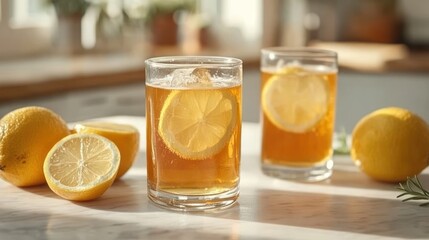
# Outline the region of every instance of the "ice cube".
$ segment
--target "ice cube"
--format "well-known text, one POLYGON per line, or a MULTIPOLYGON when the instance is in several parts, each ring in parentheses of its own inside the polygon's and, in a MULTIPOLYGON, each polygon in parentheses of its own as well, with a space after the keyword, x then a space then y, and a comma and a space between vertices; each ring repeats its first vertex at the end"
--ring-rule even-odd
POLYGON ((286 63, 285 62, 283 59, 281 59, 277 62, 276 67, 276 71, 278 71, 284 68, 285 68, 286 63))
POLYGON ((173 71, 170 84, 171 87, 185 87, 190 84, 191 84, 195 81, 196 81, 192 74, 192 73, 194 70, 194 68, 189 68, 191 69, 177 69, 173 71))
POLYGON ((212 81, 211 80, 211 76, 209 70, 204 68, 196 68, 192 71, 192 75, 197 79, 197 83, 201 85, 208 86, 206 85, 211 85, 212 81))
POLYGON ((292 68, 301 67, 301 63, 300 62, 296 60, 288 62, 286 62, 282 59, 281 59, 277 62, 276 66, 276 70, 279 71, 280 71, 286 68, 292 68))
POLYGON ((182 69, 177 69, 173 71, 170 82, 170 87, 208 87, 212 86, 212 83, 210 73, 208 69, 204 68, 180 68, 182 69))
POLYGON ((212 86, 211 76, 209 70, 204 68, 192 68, 190 69, 179 69, 175 70, 172 74, 170 85, 172 87, 205 87, 212 86))

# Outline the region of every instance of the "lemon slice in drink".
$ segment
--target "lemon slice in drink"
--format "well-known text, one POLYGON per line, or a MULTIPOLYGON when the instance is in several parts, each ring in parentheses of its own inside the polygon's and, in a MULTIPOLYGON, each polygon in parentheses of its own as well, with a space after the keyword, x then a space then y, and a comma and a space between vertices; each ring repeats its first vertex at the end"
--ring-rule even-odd
POLYGON ((279 128, 289 132, 302 133, 309 131, 317 124, 326 113, 328 106, 328 100, 329 94, 328 87, 323 77, 319 75, 297 68, 293 68, 292 70, 286 69, 279 74, 272 76, 265 85, 262 92, 262 107, 264 112, 271 122, 279 128))
POLYGON ((49 152, 45 159, 43 171, 49 187, 58 195, 68 200, 81 201, 91 200, 100 197, 112 184, 118 172, 120 160, 120 153, 115 144, 106 138, 95 134, 72 134, 59 141, 49 152))
POLYGON ((238 106, 237 101, 233 94, 226 91, 216 90, 199 89, 197 90, 175 90, 170 93, 165 102, 161 111, 158 132, 166 145, 171 151, 184 158, 194 160, 203 159, 214 155, 220 151, 226 144, 232 135, 237 119, 238 106))

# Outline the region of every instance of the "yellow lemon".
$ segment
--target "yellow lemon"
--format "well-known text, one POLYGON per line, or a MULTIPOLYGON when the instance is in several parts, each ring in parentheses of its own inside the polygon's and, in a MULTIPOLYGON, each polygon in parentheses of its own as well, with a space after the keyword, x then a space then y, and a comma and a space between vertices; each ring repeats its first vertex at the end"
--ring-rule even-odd
POLYGON ((95 134, 73 134, 64 138, 53 146, 46 157, 43 168, 47 183, 53 192, 66 199, 76 201, 84 201, 96 199, 102 195, 112 184, 118 172, 120 160, 120 152, 114 143, 106 138, 95 134))
POLYGON ((49 151, 55 143, 70 133, 65 122, 62 118, 50 110, 45 108, 32 106, 18 109, 11 112, 4 116, 0 121, 0 177, 14 185, 22 187, 38 185, 46 182, 43 173, 43 163, 46 156, 49 151))
POLYGON ((329 98, 329 88, 324 78, 319 74, 299 68, 295 67, 285 69, 278 74, 272 76, 268 81, 263 88, 261 96, 262 104, 262 109, 270 121, 279 128, 289 132, 300 133, 307 132, 321 120, 327 111, 329 98))
POLYGON ((405 109, 391 107, 377 110, 366 116, 358 122, 352 134, 352 147, 351 154, 353 159, 363 172, 374 179, 387 182, 397 182, 404 181, 408 177, 419 174, 422 170, 428 166, 429 156, 429 130, 427 124, 420 117, 405 109))
POLYGON ((239 121, 239 111, 236 97, 231 93, 225 90, 192 89, 194 90, 175 90, 170 93, 165 102, 161 111, 158 132, 161 137, 169 149, 184 158, 196 160, 206 158, 216 154, 224 147, 230 138, 236 125, 236 121, 239 121))
POLYGON ((120 152, 121 157, 119 169, 116 179, 118 179, 124 175, 132 166, 136 158, 139 148, 139 142, 140 136, 138 130, 134 127, 126 124, 122 124, 106 122, 86 122, 84 123, 79 123, 75 125, 74 130, 78 133, 92 133, 100 135, 107 138, 116 144, 120 152))

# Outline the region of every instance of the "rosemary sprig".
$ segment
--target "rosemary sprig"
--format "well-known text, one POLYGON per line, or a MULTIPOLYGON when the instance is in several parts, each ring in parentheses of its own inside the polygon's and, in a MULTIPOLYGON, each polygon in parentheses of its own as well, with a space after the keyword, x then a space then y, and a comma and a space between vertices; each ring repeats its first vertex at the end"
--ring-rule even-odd
POLYGON ((419 205, 422 206, 429 206, 429 191, 425 190, 421 183, 420 182, 417 176, 412 177, 414 178, 408 177, 407 178, 406 182, 402 184, 400 182, 398 189, 402 191, 404 191, 405 192, 397 196, 397 198, 404 197, 402 196, 407 196, 407 198, 403 199, 402 202, 404 202, 412 200, 422 200, 427 201, 419 205))

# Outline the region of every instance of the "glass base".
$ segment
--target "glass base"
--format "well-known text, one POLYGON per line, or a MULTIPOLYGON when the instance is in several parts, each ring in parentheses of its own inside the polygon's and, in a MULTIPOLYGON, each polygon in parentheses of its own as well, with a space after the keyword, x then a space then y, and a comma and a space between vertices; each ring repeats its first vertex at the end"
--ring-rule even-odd
POLYGON ((316 165, 309 167, 296 167, 281 165, 276 165, 268 163, 262 163, 262 170, 264 174, 278 178, 289 180, 301 181, 308 182, 315 182, 324 180, 329 178, 332 174, 333 165, 333 161, 334 160, 330 159, 322 164, 316 165))
POLYGON ((179 195, 153 189, 152 190, 148 184, 148 196, 151 201, 160 207, 171 210, 180 211, 201 211, 218 210, 227 208, 233 205, 237 201, 239 194, 239 190, 238 186, 228 191, 221 193, 217 194, 205 195, 179 195))

